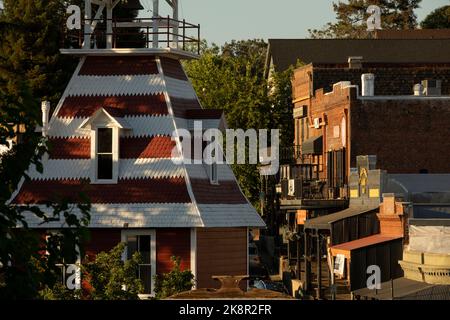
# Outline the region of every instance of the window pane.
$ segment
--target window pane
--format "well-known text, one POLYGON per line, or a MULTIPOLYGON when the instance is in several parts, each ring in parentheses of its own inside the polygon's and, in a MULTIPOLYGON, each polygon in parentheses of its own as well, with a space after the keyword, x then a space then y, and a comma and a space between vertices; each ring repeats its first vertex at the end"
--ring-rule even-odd
POLYGON ((110 128, 99 128, 98 131, 98 153, 112 153, 112 129, 110 128))
POLYGON ((141 255, 142 259, 142 264, 151 264, 150 249, 150 236, 140 236, 139 239, 139 251, 141 255))
POLYGON ((58 271, 57 277, 57 281, 61 284, 65 286, 65 269, 63 265, 57 265, 58 271))
POLYGON ((144 288, 144 294, 151 294, 151 266, 145 265, 140 265, 139 268, 139 277, 142 282, 143 282, 144 288))
POLYGON ((128 236, 127 239, 127 258, 130 259, 137 250, 137 237, 135 236, 128 236))
POLYGON ((112 155, 98 155, 98 168, 97 166, 98 172, 97 170, 98 175, 97 179, 112 179, 112 175, 113 163, 112 155))

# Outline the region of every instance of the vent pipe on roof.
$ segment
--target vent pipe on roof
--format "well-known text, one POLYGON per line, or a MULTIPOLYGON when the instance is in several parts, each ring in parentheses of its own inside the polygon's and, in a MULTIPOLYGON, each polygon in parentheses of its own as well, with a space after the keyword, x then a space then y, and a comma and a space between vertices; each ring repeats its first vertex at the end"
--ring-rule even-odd
POLYGON ((47 136, 48 130, 49 115, 50 109, 50 102, 48 101, 42 101, 41 105, 42 117, 42 136, 45 137, 47 136))
POLYGON ((363 57, 361 56, 350 56, 352 57, 348 57, 348 64, 350 69, 361 69, 362 67, 363 57))
POLYGON ((362 86, 362 96, 374 96, 375 82, 375 75, 370 73, 366 74, 362 74, 361 78, 362 86))

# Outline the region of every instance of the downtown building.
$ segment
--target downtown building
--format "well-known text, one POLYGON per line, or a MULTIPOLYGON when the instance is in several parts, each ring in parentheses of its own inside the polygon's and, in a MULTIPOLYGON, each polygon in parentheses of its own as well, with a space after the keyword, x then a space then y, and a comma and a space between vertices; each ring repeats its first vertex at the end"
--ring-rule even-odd
MULTIPOLYGON (((268 78, 273 70, 282 71, 299 61, 305 64, 295 70, 292 82, 293 96, 293 115, 295 123, 294 142, 292 148, 282 151, 279 191, 280 202, 279 213, 284 222, 280 227, 280 233, 287 248, 281 271, 292 269, 296 272, 296 286, 319 297, 329 297, 336 290, 333 260, 337 254, 345 256, 345 270, 340 291, 349 298, 351 292, 365 287, 367 278, 366 267, 373 264, 382 266, 382 281, 399 278, 405 273, 398 262, 403 259, 403 249, 408 250, 411 226, 419 216, 424 220, 423 212, 428 212, 430 218, 448 219, 448 177, 450 160, 448 135, 450 128, 450 49, 448 31, 412 33, 408 32, 396 33, 380 32, 375 39, 355 40, 338 39, 328 40, 270 40, 266 71, 268 78), (435 198, 420 197, 416 195, 433 193, 443 194, 435 198), (425 206, 436 206, 428 211, 417 209, 425 206)), ((440 265, 439 270, 447 268, 440 265)))

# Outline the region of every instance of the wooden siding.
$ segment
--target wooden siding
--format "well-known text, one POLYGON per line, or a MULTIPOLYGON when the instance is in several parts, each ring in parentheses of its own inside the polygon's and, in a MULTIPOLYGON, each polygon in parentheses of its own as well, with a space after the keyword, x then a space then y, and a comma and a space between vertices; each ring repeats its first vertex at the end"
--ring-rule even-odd
POLYGON ((379 223, 376 212, 371 212, 362 214, 342 219, 333 223, 331 227, 331 237, 332 245, 337 245, 343 243, 348 242, 370 236, 379 233, 379 223))
POLYGON ((395 279, 403 276, 403 272, 398 262, 403 256, 403 240, 401 239, 396 240, 370 246, 355 250, 351 252, 350 269, 350 286, 351 291, 367 287, 366 282, 369 275, 367 273, 367 267, 374 265, 379 266, 381 271, 381 282, 385 282, 391 279, 395 279))
POLYGON ((171 259, 172 256, 181 257, 181 269, 184 270, 191 269, 190 262, 190 229, 186 228, 181 229, 156 229, 156 247, 157 261, 156 272, 159 274, 170 272, 173 266, 171 259))
POLYGON ((247 275, 247 228, 208 228, 206 229, 197 229, 197 288, 220 288, 220 283, 210 277, 214 275, 247 275))
POLYGON ((103 252, 108 252, 121 242, 121 229, 90 229, 90 240, 86 243, 84 245, 85 254, 91 259, 95 257, 98 253, 103 252))

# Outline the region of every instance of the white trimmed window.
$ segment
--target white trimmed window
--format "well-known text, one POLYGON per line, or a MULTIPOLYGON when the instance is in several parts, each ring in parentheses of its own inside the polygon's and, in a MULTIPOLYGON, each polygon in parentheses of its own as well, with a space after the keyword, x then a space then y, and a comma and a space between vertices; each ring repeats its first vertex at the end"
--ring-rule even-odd
MULTIPOLYGON (((77 257, 72 260, 63 258, 54 265, 59 269, 58 278, 58 282, 70 290, 81 289, 81 267, 80 269, 81 262, 80 251, 77 245, 75 249, 77 253, 77 257)), ((45 238, 47 242, 50 235, 57 235, 59 231, 50 231, 48 235, 45 238)), ((46 255, 49 255, 48 251, 46 251, 46 255)))
POLYGON ((104 109, 102 108, 95 113, 92 117, 83 122, 80 128, 83 129, 89 129, 91 133, 91 170, 90 179, 92 184, 113 184, 118 182, 119 168, 119 142, 121 131, 127 130, 131 130, 127 123, 123 118, 113 117, 104 109))
POLYGON ((214 162, 209 166, 210 168, 210 183, 213 184, 218 184, 218 166, 216 162, 214 162))
POLYGON ((154 296, 154 277, 156 274, 156 235, 154 230, 122 230, 122 240, 126 245, 126 249, 124 253, 124 260, 130 259, 136 252, 140 253, 142 261, 139 265, 137 277, 142 281, 144 288, 143 297, 154 296))
POLYGON ((96 181, 107 180, 113 180, 113 128, 98 128, 96 133, 97 137, 96 164, 96 181))

